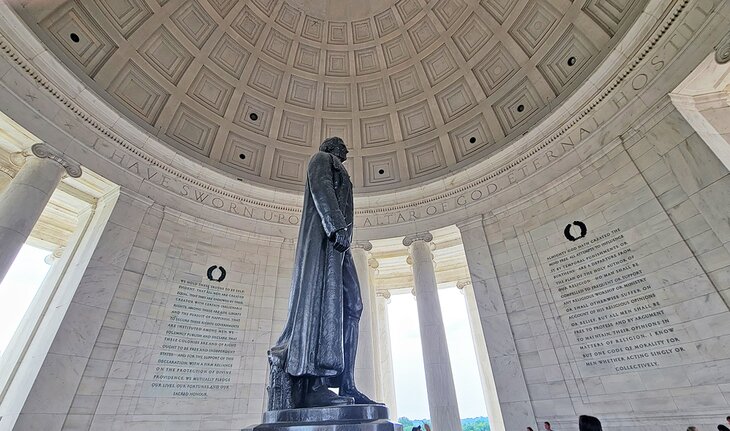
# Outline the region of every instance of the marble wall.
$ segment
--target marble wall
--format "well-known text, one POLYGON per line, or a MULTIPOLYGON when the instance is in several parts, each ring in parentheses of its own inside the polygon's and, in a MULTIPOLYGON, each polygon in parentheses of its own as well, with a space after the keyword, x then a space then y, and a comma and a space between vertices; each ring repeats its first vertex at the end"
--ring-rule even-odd
MULTIPOLYGON (((140 200, 122 201, 115 209, 38 376, 19 415, 13 430, 149 430, 161 424, 187 430, 234 430, 259 420, 265 403, 266 353, 285 320, 294 244, 281 238, 265 237, 225 228, 140 200), (210 337, 184 325, 196 306, 188 304, 186 315, 172 313, 181 300, 200 299, 201 307, 208 306, 222 295, 228 295, 241 305, 227 314, 228 304, 199 311, 209 321, 230 314, 232 324, 210 337), (206 385, 211 380, 199 371, 191 371, 196 362, 222 372, 209 378, 224 382, 216 386, 206 385), (220 282, 207 280, 208 268, 214 265, 225 270, 227 276, 220 282), (216 352, 225 344, 234 352, 229 362, 216 352), (181 371, 204 384, 176 380, 181 371), (215 343, 221 332, 226 332, 227 343, 215 343), (176 390, 160 386, 170 381, 178 383, 176 390), (197 347, 181 342, 180 338, 192 339, 197 347), (197 285, 180 296, 181 287, 197 285), (175 343, 169 335, 184 332, 175 343)), ((218 280, 222 272, 217 268, 212 274, 218 280)), ((205 328, 216 326, 193 325, 205 328)))
MULTIPOLYGON (((727 29, 728 2, 698 0, 675 2, 679 11, 646 49, 621 79, 593 105, 599 108, 572 125, 568 135, 546 142, 562 149, 561 153, 546 147, 544 165, 501 170, 501 176, 482 188, 444 193, 444 200, 423 203, 418 218, 402 194, 405 211, 384 214, 387 226, 365 215, 357 220, 368 238, 395 237, 456 223, 461 233, 505 429, 518 430, 548 420, 558 429, 577 429, 577 414, 600 416, 606 427, 636 430, 660 427, 714 426, 730 413, 730 293, 730 174, 665 96, 709 53, 713 25, 727 29), (586 279, 602 288, 577 294, 586 279)), ((124 154, 110 132, 80 122, 3 57, 0 68, 4 76, 0 90, 14 118, 30 119, 40 139, 64 146, 87 167, 124 186, 96 245, 83 252, 91 254, 69 296, 55 311, 59 322, 44 334, 52 339, 33 359, 43 364, 15 384, 27 385, 26 393, 0 414, 0 430, 86 431, 95 430, 235 430, 259 420, 265 399, 266 352, 285 320, 294 248, 292 237, 299 219, 273 205, 247 211, 235 205, 245 200, 228 191, 219 198, 195 177, 194 189, 169 167, 189 163, 165 152, 165 166, 144 167, 144 157, 124 154), (224 294, 235 301, 231 308, 222 307, 224 294), (227 372, 205 376, 198 368, 227 372), (188 329, 186 320, 197 320, 198 329, 188 329)), ((115 116, 108 121, 120 129, 130 128, 115 116)), ((617 51, 613 59, 633 58, 634 53, 617 51)), ((31 56, 52 64, 49 53, 31 56)), ((243 186, 229 177, 231 189, 243 186)), ((580 109, 568 104, 559 110, 580 109)))
MULTIPOLYGON (((525 196, 459 223, 505 429, 517 429, 547 420, 560 429, 575 429, 577 414, 598 415, 606 426, 639 429, 658 426, 682 427, 692 424, 706 427, 720 421, 730 408, 730 324, 730 226, 726 209, 730 206, 730 174, 666 98, 631 131, 603 145, 597 136, 575 150, 581 166, 548 183, 542 194, 519 192, 525 196), (582 300, 581 284, 569 274, 585 276, 617 294, 591 292, 582 300), (576 265, 581 257, 590 256, 586 263, 610 265, 612 277, 590 272, 593 265, 576 265)), ((265 402, 266 354, 286 316, 294 243, 290 240, 221 226, 160 205, 124 189, 113 210, 27 397, 16 412, 7 412, 6 418, 17 417, 13 430, 147 430, 160 426, 191 430, 234 430, 259 420, 265 402), (232 308, 221 308, 223 296, 234 300, 232 308)))
POLYGON ((606 426, 636 429, 655 427, 684 427, 693 424, 706 428, 722 422, 730 408, 730 376, 727 371, 730 348, 728 209, 730 201, 729 173, 672 106, 667 104, 635 131, 611 143, 593 156, 586 155, 581 169, 555 183, 548 193, 501 208, 483 218, 484 246, 475 235, 483 231, 473 223, 462 230, 472 277, 483 282, 474 284, 475 294, 483 302, 482 322, 507 429, 528 426, 548 420, 559 429, 576 427, 578 414, 599 416, 606 426), (583 239, 577 221, 588 228, 583 239), (580 269, 580 257, 590 256, 580 269))

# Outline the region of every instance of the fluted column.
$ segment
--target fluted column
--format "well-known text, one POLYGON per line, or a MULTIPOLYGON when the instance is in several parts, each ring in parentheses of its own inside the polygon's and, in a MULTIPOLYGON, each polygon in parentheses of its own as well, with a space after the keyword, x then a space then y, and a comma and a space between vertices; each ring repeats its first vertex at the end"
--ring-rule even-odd
POLYGON ((13 155, 14 164, 23 164, 18 173, 10 182, 0 197, 0 282, 4 278, 18 253, 30 234, 58 184, 65 173, 73 177, 80 177, 81 169, 79 165, 48 145, 40 143, 32 146, 29 153, 22 153, 13 155))
POLYGON ((377 365, 378 387, 378 398, 386 404, 389 410, 390 419, 397 419, 397 409, 392 354, 390 336, 388 311, 387 307, 390 302, 391 293, 387 290, 378 290, 376 293, 377 314, 376 323, 377 329, 376 333, 377 337, 376 348, 378 355, 377 365))
POLYGON ((436 278, 430 244, 433 238, 429 232, 406 236, 402 242, 409 249, 416 294, 416 298, 426 381, 431 419, 435 430, 461 431, 462 430, 445 331, 438 293, 436 278))
POLYGON ((375 294, 372 288, 370 278, 369 255, 372 245, 369 241, 357 241, 352 244, 351 251, 357 272, 361 290, 361 296, 363 304, 363 312, 360 320, 358 348, 355 366, 355 378, 358 389, 370 397, 376 397, 375 358, 373 344, 374 333, 372 329, 374 310, 375 294))

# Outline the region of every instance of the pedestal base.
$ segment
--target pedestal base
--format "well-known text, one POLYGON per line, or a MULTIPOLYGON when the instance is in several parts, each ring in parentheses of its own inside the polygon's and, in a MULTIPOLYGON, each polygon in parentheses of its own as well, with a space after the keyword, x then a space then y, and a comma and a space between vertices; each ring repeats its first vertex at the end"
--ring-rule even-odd
POLYGON ((246 427, 241 431, 402 431, 401 425, 388 420, 388 412, 387 407, 380 405, 350 405, 346 406, 277 410, 264 413, 262 424, 246 427))

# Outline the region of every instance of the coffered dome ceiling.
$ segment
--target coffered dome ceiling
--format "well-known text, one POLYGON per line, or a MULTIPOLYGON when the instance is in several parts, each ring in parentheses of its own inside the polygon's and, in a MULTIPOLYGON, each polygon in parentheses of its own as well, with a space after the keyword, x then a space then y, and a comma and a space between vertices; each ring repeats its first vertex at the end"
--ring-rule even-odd
POLYGON ((590 75, 637 16, 645 2, 641 0, 217 0, 56 0, 27 3, 19 12, 56 54, 97 92, 129 118, 179 152, 246 182, 293 190, 302 188, 307 160, 325 136, 342 136, 351 150, 350 172, 359 192, 398 190, 441 178, 487 158, 527 131, 590 75))

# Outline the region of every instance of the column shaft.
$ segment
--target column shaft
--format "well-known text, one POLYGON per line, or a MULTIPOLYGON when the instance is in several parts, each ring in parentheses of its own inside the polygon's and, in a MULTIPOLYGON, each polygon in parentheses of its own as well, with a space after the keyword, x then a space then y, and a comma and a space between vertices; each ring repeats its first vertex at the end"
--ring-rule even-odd
POLYGON ((471 282, 462 287, 462 291, 465 297, 468 318, 472 334, 472 338, 478 362, 478 366, 484 399, 486 404, 488 416, 493 431, 501 431, 505 430, 498 399, 495 382, 492 373, 491 364, 483 332, 476 299, 472 283, 471 282))
MULTIPOLYGON (((416 293, 416 298, 426 381, 431 419, 435 430, 458 431, 462 430, 445 331, 438 293, 435 272, 429 243, 420 238, 411 241, 408 236, 403 244, 410 247, 410 253, 416 293)), ((429 233, 426 237, 429 242, 432 238, 429 233)))
POLYGON ((45 158, 29 157, 16 176, 10 182, 0 197, 0 281, 4 278, 18 253, 30 234, 64 173, 64 168, 54 161, 45 158))
POLYGON ((372 323, 374 310, 374 301, 372 301, 370 277, 370 269, 368 263, 368 251, 372 246, 367 243, 362 245, 355 243, 351 250, 357 272, 361 290, 361 296, 363 304, 363 310, 359 326, 359 333, 358 348, 355 365, 355 374, 356 384, 359 390, 370 397, 374 397, 376 393, 375 362, 374 356, 372 323))
POLYGON ((387 305, 389 302, 390 294, 388 291, 378 292, 376 297, 377 309, 377 342, 378 359, 377 366, 379 371, 378 375, 379 379, 378 391, 378 395, 383 402, 387 405, 391 419, 397 419, 397 408, 394 377, 388 310, 387 305))

